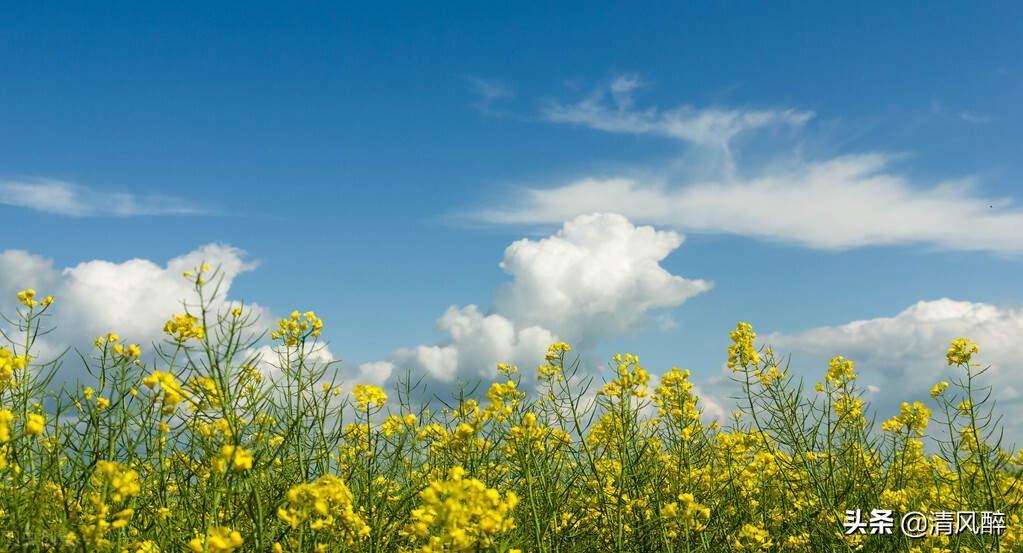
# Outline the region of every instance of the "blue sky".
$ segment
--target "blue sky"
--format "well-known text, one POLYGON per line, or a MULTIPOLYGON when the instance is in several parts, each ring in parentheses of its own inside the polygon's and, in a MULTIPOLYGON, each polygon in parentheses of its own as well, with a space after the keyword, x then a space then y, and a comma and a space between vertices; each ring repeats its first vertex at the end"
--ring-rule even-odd
POLYGON ((1023 69, 1019 3, 906 5, 851 3, 722 4, 492 3, 313 5, 246 3, 126 4, 9 5, 0 21, 0 213, 6 225, 0 255, 0 305, 10 311, 15 291, 31 286, 57 297, 58 331, 49 347, 89 345, 89 337, 111 330, 144 342, 159 339, 159 327, 186 292, 177 275, 202 259, 222 264, 229 279, 228 299, 254 305, 268 322, 294 310, 314 309, 327 325, 325 336, 347 379, 390 381, 405 368, 428 374, 437 384, 491 373, 497 360, 535 366, 550 338, 572 341, 595 374, 614 352, 636 352, 651 372, 690 368, 710 410, 729 411, 735 390, 723 369, 730 330, 743 320, 792 359, 796 372, 814 383, 835 354, 854 359, 882 420, 951 375, 943 360, 949 340, 966 335, 979 343, 1004 414, 1019 421, 1023 415, 1021 259, 1023 255, 1023 69))

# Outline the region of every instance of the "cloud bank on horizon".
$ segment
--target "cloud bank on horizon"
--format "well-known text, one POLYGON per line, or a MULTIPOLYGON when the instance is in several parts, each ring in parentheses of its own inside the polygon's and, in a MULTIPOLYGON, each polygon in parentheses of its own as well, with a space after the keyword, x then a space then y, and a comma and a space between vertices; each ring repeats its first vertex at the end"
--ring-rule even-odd
MULTIPOLYGON (((182 274, 206 263, 218 269, 219 295, 209 304, 213 310, 224 309, 238 304, 227 299, 232 283, 238 275, 255 269, 259 264, 244 259, 244 251, 228 245, 209 244, 160 265, 147 259, 132 259, 119 263, 102 260, 92 260, 62 269, 55 268, 51 259, 23 250, 0 251, 0 306, 6 314, 13 310, 17 291, 33 287, 39 294, 54 295, 55 301, 48 313, 53 317, 45 323, 53 326, 53 332, 36 341, 42 356, 51 358, 68 348, 76 348, 84 353, 95 337, 114 333, 145 348, 164 339, 163 325, 174 313, 184 313, 186 301, 190 310, 195 311, 197 301, 192 284, 182 274)), ((246 308, 267 321, 268 312, 257 304, 247 304, 246 308)), ((73 369, 66 376, 82 376, 82 369, 73 369)), ((11 336, 12 328, 5 330, 11 336)))

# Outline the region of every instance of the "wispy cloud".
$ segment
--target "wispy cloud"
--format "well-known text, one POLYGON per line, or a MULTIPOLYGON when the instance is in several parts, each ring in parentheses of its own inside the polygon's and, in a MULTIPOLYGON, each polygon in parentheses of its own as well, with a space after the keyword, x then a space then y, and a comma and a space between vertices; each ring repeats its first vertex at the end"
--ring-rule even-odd
POLYGON ((33 179, 20 181, 0 180, 0 203, 13 206, 23 207, 42 212, 75 217, 105 216, 124 217, 150 215, 192 215, 206 212, 177 198, 158 195, 149 195, 143 196, 122 192, 103 191, 66 181, 51 179, 33 179))
POLYGON ((948 250, 995 252, 1005 254, 1023 254, 1023 209, 1010 209, 1008 200, 994 201, 975 194, 972 181, 949 182, 927 188, 916 186, 903 177, 886 172, 892 158, 882 154, 843 157, 816 163, 806 163, 788 171, 768 172, 754 179, 672 186, 660 179, 583 179, 550 189, 522 189, 516 206, 485 209, 478 213, 479 220, 502 224, 550 224, 568 219, 580 213, 611 210, 639 223, 667 225, 687 231, 733 234, 795 244, 816 249, 839 250, 871 245, 921 243, 948 250))
POLYGON ((496 115, 492 105, 500 99, 514 97, 514 91, 504 83, 496 80, 477 78, 473 77, 468 79, 472 86, 472 90, 477 97, 476 101, 472 104, 474 108, 487 115, 496 115))
POLYGON ((653 134, 682 140, 695 145, 710 145, 727 149, 733 138, 743 132, 765 127, 782 125, 796 127, 802 126, 814 116, 813 112, 789 109, 780 110, 697 109, 693 106, 683 106, 667 111, 650 108, 640 111, 632 110, 633 100, 631 92, 643 85, 636 76, 617 77, 606 89, 599 89, 577 103, 565 105, 554 102, 544 110, 545 117, 552 122, 571 123, 609 132, 640 134, 653 134), (606 99, 610 91, 612 107, 606 99))
POLYGON ((967 111, 963 111, 958 114, 960 119, 969 123, 980 124, 991 122, 994 119, 989 115, 979 114, 975 114, 971 112, 967 111))
MULTIPOLYGON (((518 187, 497 206, 475 210, 463 218, 491 224, 557 224, 581 214, 600 212, 620 213, 638 224, 666 225, 685 231, 733 234, 827 250, 840 250, 871 245, 919 244, 945 250, 982 251, 1013 255, 1023 254, 1023 209, 1013 207, 1013 199, 984 197, 974 178, 922 183, 893 170, 903 156, 882 152, 860 153, 816 160, 805 160, 798 151, 778 152, 776 142, 759 151, 744 152, 736 158, 759 160, 736 169, 732 141, 737 135, 779 125, 799 129, 813 116, 813 112, 794 110, 754 110, 682 107, 667 111, 634 108, 630 93, 641 85, 637 77, 623 77, 575 104, 549 106, 544 115, 552 122, 573 123, 608 132, 656 135, 677 140, 691 146, 679 159, 656 167, 638 166, 623 176, 581 175, 550 187, 518 187)), ((752 150, 760 144, 754 141, 742 146, 752 150)))

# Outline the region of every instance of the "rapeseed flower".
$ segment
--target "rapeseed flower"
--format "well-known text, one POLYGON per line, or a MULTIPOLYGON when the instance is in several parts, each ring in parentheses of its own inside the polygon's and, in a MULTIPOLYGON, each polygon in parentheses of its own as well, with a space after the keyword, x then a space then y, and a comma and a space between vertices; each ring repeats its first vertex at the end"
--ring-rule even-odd
POLYGON ((960 338, 952 341, 952 345, 949 349, 947 355, 948 365, 955 365, 970 366, 970 362, 973 354, 979 351, 978 345, 966 338, 960 338))
POLYGON ((369 403, 373 403, 378 408, 383 407, 387 399, 387 396, 380 387, 372 385, 365 385, 361 384, 355 386, 351 393, 355 398, 358 410, 363 411, 367 410, 369 403))
POLYGON ((243 544, 244 540, 239 532, 235 531, 228 527, 220 527, 208 529, 206 536, 198 536, 192 539, 188 544, 189 549, 194 553, 203 553, 205 543, 205 551, 209 553, 232 553, 236 548, 240 548, 243 544))
POLYGON ((456 551, 461 552, 477 551, 482 548, 489 548, 498 534, 514 528, 514 521, 510 513, 518 503, 518 496, 510 490, 502 497, 499 491, 488 487, 478 480, 466 477, 466 471, 459 465, 449 470, 447 479, 442 481, 431 481, 428 487, 418 494, 422 506, 412 510, 412 521, 403 533, 427 539, 427 543, 418 550, 423 553, 456 551))
POLYGON ((175 314, 172 319, 167 321, 164 327, 164 332, 173 338, 173 340, 179 343, 183 343, 189 339, 194 338, 201 341, 205 336, 205 329, 198 319, 194 316, 187 314, 181 315, 175 314))
POLYGON ((33 436, 37 436, 43 435, 45 419, 39 414, 32 413, 28 415, 28 420, 26 424, 26 432, 33 436))

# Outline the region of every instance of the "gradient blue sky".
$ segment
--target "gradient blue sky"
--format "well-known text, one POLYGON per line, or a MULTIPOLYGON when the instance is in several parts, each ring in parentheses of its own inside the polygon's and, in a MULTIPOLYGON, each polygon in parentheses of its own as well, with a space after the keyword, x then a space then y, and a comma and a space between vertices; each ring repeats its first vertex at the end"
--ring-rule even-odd
POLYGON ((86 347, 91 336, 111 329, 142 341, 159 339, 159 328, 183 293, 178 270, 205 258, 226 267, 229 299, 257 305, 268 322, 294 309, 314 309, 325 322, 330 353, 348 378, 392 379, 406 366, 440 381, 489 373, 497 360, 535 366, 551 337, 572 341, 595 373, 614 352, 637 352, 650 372, 690 367, 710 410, 728 411, 735 388, 723 370, 729 333, 741 319, 792 359, 796 372, 814 383, 835 354, 854 359, 882 419, 952 374, 943 361, 949 340, 966 335, 979 343, 1004 414, 1023 421, 1023 300, 1019 283, 1023 267, 1023 42, 1020 3, 754 3, 366 3, 126 3, 25 3, 5 7, 0 28, 0 289, 7 310, 17 290, 30 286, 55 295, 61 329, 50 341, 86 347))

